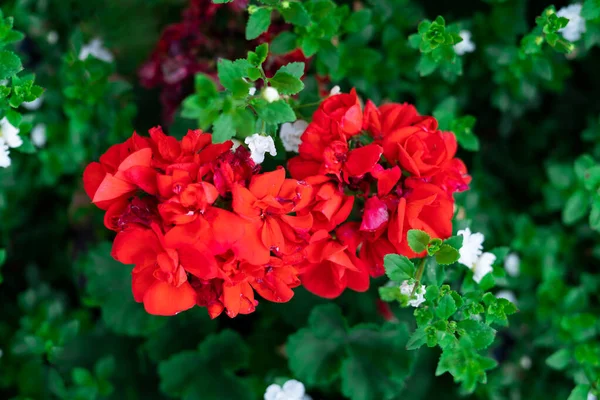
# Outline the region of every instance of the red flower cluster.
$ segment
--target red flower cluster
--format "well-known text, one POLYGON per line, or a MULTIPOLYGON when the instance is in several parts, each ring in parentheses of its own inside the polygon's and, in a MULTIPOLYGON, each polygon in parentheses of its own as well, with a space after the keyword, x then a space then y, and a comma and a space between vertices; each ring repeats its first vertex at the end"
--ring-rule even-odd
POLYGON ((150 139, 135 134, 124 143, 113 146, 96 162, 90 164, 83 173, 84 187, 92 202, 106 212, 104 221, 107 228, 118 232, 113 244, 112 255, 119 262, 136 265, 131 274, 134 299, 143 303, 149 314, 172 315, 197 305, 205 307, 213 319, 224 310, 230 317, 253 312, 257 303, 254 292, 273 302, 287 302, 293 295, 292 289, 300 284, 296 264, 302 259, 295 255, 306 239, 313 222, 311 215, 293 216, 296 210, 312 200, 312 188, 305 183, 285 178, 285 169, 260 174, 244 147, 231 152, 232 141, 212 145, 212 135, 192 130, 180 141, 164 134, 159 127, 150 130, 150 139))
POLYGON ((310 291, 321 296, 331 298, 338 296, 347 287, 356 290, 366 290, 370 276, 376 277, 384 274, 383 259, 386 254, 397 253, 410 257, 417 257, 407 244, 407 230, 418 229, 428 232, 432 237, 445 238, 452 235, 453 192, 467 190, 470 180, 463 162, 455 156, 457 145, 455 135, 438 130, 437 121, 432 117, 419 115, 411 104, 388 104, 377 107, 369 100, 363 108, 354 90, 349 94, 340 94, 326 99, 315 113, 312 122, 303 134, 298 156, 289 161, 288 168, 293 177, 313 185, 315 196, 307 206, 297 211, 297 215, 312 215, 314 223, 310 231, 311 240, 307 250, 307 260, 300 267, 302 283, 310 291), (359 222, 348 222, 352 213, 359 222))
MULTIPOLYGON (((244 11, 247 5, 248 0, 235 0, 226 4, 215 4, 210 0, 190 0, 189 6, 183 13, 181 21, 167 26, 163 31, 156 47, 147 61, 143 64, 138 73, 141 84, 148 89, 157 88, 161 89, 160 99, 163 110, 163 121, 170 123, 177 108, 185 97, 192 93, 194 74, 204 73, 215 78, 218 84, 216 62, 219 57, 233 59, 245 56, 238 51, 248 46, 244 36, 245 18, 244 11), (214 23, 215 18, 224 22, 218 24, 214 23)), ((289 54, 269 57, 264 66, 266 72, 269 76, 283 65, 295 61, 307 62, 301 50, 297 49, 289 54)), ((276 34, 284 30, 285 24, 274 22, 266 33, 253 42, 255 46, 272 40, 276 34)))
POLYGON ((132 274, 133 296, 151 314, 172 315, 197 305, 205 307, 213 318, 225 311, 230 317, 253 312, 257 304, 254 292, 272 302, 286 302, 293 297, 293 288, 302 283, 309 291, 326 298, 338 297, 347 287, 360 292, 368 289, 370 277, 383 274, 383 257, 391 252, 416 257, 406 243, 406 232, 414 228, 424 230, 434 237, 445 238, 452 234, 453 193, 466 189, 470 179, 462 162, 455 157, 456 141, 452 133, 438 131, 436 119, 419 115, 413 106, 405 104, 388 104, 378 108, 369 101, 363 109, 354 91, 325 99, 303 135, 299 155, 289 161, 288 167, 293 179, 287 179, 283 167, 262 174, 244 147, 231 151, 232 141, 213 145, 212 135, 192 130, 180 141, 164 134, 160 128, 151 128, 149 139, 135 134, 124 143, 113 146, 101 158, 87 167, 83 176, 85 189, 94 204, 106 211, 104 220, 106 227, 117 232, 112 251, 113 258, 126 264, 135 264, 132 274))

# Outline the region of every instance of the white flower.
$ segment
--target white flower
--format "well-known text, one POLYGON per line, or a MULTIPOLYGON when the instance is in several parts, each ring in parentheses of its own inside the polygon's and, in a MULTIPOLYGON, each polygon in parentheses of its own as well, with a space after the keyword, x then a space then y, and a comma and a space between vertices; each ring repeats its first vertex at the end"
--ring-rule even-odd
POLYGON ((79 54, 79 60, 86 60, 90 55, 95 58, 106 62, 111 63, 114 59, 113 55, 108 49, 104 47, 101 39, 95 38, 82 48, 79 54))
POLYGON ((476 48, 475 44, 471 40, 471 32, 466 30, 461 30, 458 35, 464 40, 454 45, 454 49, 457 55, 462 55, 468 53, 473 52, 476 48))
POLYGON ((275 384, 268 386, 264 395, 264 400, 311 400, 311 397, 305 394, 305 389, 304 385, 300 382, 296 380, 289 380, 282 386, 275 384))
POLYGON ((250 150, 252 160, 257 164, 261 164, 264 160, 266 151, 272 156, 276 156, 277 154, 273 138, 269 136, 264 136, 256 133, 249 137, 246 137, 245 142, 248 146, 250 150))
POLYGON ((509 275, 514 277, 519 275, 520 273, 520 260, 519 256, 515 253, 511 253, 505 258, 504 265, 505 269, 508 274, 509 275))
POLYGON ((530 357, 528 356, 524 356, 520 359, 519 363, 522 368, 526 370, 530 369, 532 365, 532 361, 530 357))
POLYGON ((514 304, 518 303, 515 295, 514 292, 513 292, 509 290, 502 290, 495 294, 497 298, 502 298, 507 300, 514 304))
POLYGON ((286 151, 294 152, 299 153, 299 146, 301 143, 301 137, 308 125, 307 121, 302 120, 298 120, 293 123, 285 123, 281 126, 280 135, 283 145, 286 151))
POLYGON ((19 134, 19 129, 15 127, 9 122, 7 118, 3 118, 0 122, 0 137, 8 147, 13 148, 17 148, 21 146, 23 142, 19 134))
POLYGON ((330 96, 333 96, 341 93, 341 90, 339 85, 335 85, 330 91, 330 96))
POLYGON ((50 31, 47 35, 46 40, 47 40, 49 44, 53 45, 57 43, 59 39, 59 36, 57 32, 55 31, 50 31))
POLYGON ((421 287, 416 290, 415 294, 411 297, 415 284, 410 285, 406 279, 400 287, 401 294, 409 296, 409 300, 408 305, 415 307, 417 307, 426 300, 424 298, 425 290, 425 285, 421 285, 421 287))
POLYGON ((264 99, 271 103, 280 99, 280 96, 276 88, 272 87, 268 87, 264 89, 263 94, 264 99))
POLYGON ((492 266, 496 259, 496 257, 493 253, 485 252, 480 256, 472 267, 473 273, 473 280, 479 283, 485 275, 493 271, 492 266))
POLYGON ((43 102, 43 98, 41 96, 36 99, 30 102, 26 102, 22 103, 22 106, 28 110, 36 110, 40 108, 43 102))
POLYGON ((31 138, 31 140, 35 146, 39 147, 43 147, 46 143, 47 142, 46 129, 46 125, 44 124, 37 124, 32 130, 30 134, 31 138))
POLYGON ((568 25, 558 31, 562 33, 564 38, 572 42, 578 41, 581 37, 582 33, 586 32, 586 27, 585 20, 581 15, 582 6, 579 2, 568 6, 564 7, 557 11, 556 15, 560 17, 564 17, 569 19, 568 25))
POLYGON ((597 397, 590 392, 589 391, 587 398, 587 400, 597 400, 597 397))
POLYGON ((459 251, 460 257, 458 262, 470 268, 476 263, 479 257, 482 253, 484 239, 484 235, 481 233, 472 233, 469 228, 466 228, 457 232, 457 234, 463 236, 463 241, 461 249, 459 251))
POLYGON ((254 96, 257 90, 256 87, 251 87, 249 90, 249 94, 250 96, 254 96))
POLYGON ((6 144, 2 138, 0 138, 0 167, 3 168, 7 168, 11 165, 11 161, 9 151, 8 145, 6 144))

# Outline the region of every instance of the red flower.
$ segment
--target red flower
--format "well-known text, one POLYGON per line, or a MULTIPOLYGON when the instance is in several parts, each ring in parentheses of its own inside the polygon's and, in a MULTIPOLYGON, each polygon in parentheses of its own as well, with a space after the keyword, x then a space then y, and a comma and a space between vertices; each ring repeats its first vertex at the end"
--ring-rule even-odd
POLYGON ((158 315, 173 315, 193 307, 196 302, 196 295, 189 283, 186 272, 203 279, 207 279, 217 276, 217 266, 215 260, 204 248, 196 246, 183 246, 178 249, 169 248, 165 244, 164 238, 157 225, 149 229, 135 227, 119 232, 113 244, 112 254, 115 259, 126 264, 136 264, 132 274, 132 282, 134 298, 138 302, 143 302, 147 313, 158 315))
POLYGON ((366 291, 369 286, 369 274, 367 268, 362 261, 358 259, 353 251, 349 251, 348 246, 334 240, 325 230, 320 230, 313 235, 306 249, 307 258, 305 263, 300 267, 302 283, 308 291, 325 298, 334 298, 340 295, 347 287, 353 290, 361 292, 366 291))
POLYGON ((313 186, 315 190, 313 202, 305 208, 298 210, 298 215, 305 215, 311 213, 313 220, 312 230, 315 231, 323 229, 329 231, 334 229, 348 218, 352 209, 354 202, 354 197, 344 194, 337 185, 332 182, 325 176, 317 176, 309 178, 307 182, 313 186))
POLYGON ((395 245, 397 252, 410 258, 418 256, 409 248, 406 237, 409 229, 418 229, 427 232, 431 237, 444 239, 452 235, 452 227, 453 205, 452 199, 439 187, 431 184, 423 183, 414 187, 406 197, 401 198, 397 206, 397 210, 391 220, 388 230, 388 237, 391 243, 395 245))

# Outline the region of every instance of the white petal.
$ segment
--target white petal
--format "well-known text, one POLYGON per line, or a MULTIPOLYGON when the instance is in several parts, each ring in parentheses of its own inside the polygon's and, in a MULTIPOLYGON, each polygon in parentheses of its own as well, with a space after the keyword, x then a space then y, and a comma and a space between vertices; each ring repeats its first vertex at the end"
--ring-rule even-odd
POLYGON ((10 155, 9 152, 9 148, 2 138, 0 138, 0 167, 2 168, 6 168, 10 167, 11 163, 10 155))
POLYGON ((268 87, 264 89, 263 93, 263 97, 270 103, 271 103, 280 99, 280 96, 276 88, 272 87, 268 87))
POLYGON ((264 400, 276 400, 278 394, 283 392, 281 387, 280 386, 276 384, 271 384, 273 385, 268 386, 265 392, 264 396, 264 400))
POLYGON ((3 140, 6 145, 11 148, 16 148, 21 146, 23 142, 19 134, 19 129, 15 127, 9 122, 7 118, 3 118, 0 122, 0 136, 3 140))
POLYGON ((520 260, 519 256, 515 253, 510 253, 505 259, 504 263, 505 269, 508 274, 509 275, 515 277, 519 275, 520 273, 520 260))
POLYGON ((564 38, 572 42, 578 41, 586 30, 586 24, 585 19, 581 17, 582 4, 578 3, 564 7, 557 11, 556 15, 560 17, 564 17, 569 19, 568 25, 558 31, 562 33, 564 38))
POLYGON ((458 235, 463 236, 463 242, 460 250, 459 251, 460 257, 458 262, 470 268, 472 267, 482 253, 483 247, 484 238, 483 234, 479 233, 472 233, 468 227, 463 230, 458 231, 458 235))
POLYGON ((340 86, 336 85, 330 91, 330 96, 334 96, 335 95, 340 94, 341 91, 340 86))
POLYGON ((39 147, 43 147, 46 144, 47 140, 46 132, 46 128, 45 124, 37 124, 32 130, 30 134, 31 138, 31 140, 35 146, 39 147))
POLYGON ((30 102, 28 102, 22 103, 22 106, 28 110, 36 110, 40 108, 43 102, 43 98, 41 96, 36 99, 30 102))
POLYGON ((304 385, 300 382, 296 380, 288 380, 283 386, 283 390, 288 397, 288 398, 296 400, 300 400, 305 394, 305 389, 304 385))
POLYGON ((485 252, 479 258, 476 262, 473 268, 473 278, 478 284, 482 280, 484 276, 493 271, 492 266, 496 259, 496 257, 493 253, 485 252))
POLYGON ((497 298, 503 298, 509 301, 514 304, 518 303, 517 302, 517 299, 514 293, 514 292, 507 290, 502 290, 496 293, 496 295, 497 298))

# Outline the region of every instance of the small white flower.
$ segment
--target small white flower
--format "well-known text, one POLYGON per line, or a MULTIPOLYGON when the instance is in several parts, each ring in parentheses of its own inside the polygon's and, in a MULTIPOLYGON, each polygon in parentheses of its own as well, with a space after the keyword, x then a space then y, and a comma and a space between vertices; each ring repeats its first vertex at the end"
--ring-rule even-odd
POLYGON ((21 146, 23 142, 19 134, 19 129, 15 127, 9 122, 7 118, 3 118, 0 122, 0 137, 8 147, 13 148, 17 148, 21 146))
POLYGON ((496 293, 496 295, 497 298, 502 298, 507 300, 514 304, 518 303, 517 302, 517 299, 514 293, 515 292, 513 292, 509 290, 502 290, 496 293))
POLYGON ((267 102, 271 103, 280 99, 280 96, 276 88, 272 87, 268 87, 264 89, 263 94, 264 99, 268 101, 267 102))
POLYGON ((43 98, 41 96, 36 99, 30 102, 26 102, 22 103, 22 106, 28 110, 36 110, 40 108, 43 102, 43 98))
POLYGON ((293 123, 285 123, 281 126, 280 133, 280 137, 282 141, 284 147, 286 151, 294 152, 298 153, 301 142, 301 137, 304 132, 309 124, 303 120, 298 120, 293 123))
POLYGON ((268 386, 264 395, 264 400, 311 400, 311 397, 305 394, 305 389, 304 385, 300 382, 296 380, 289 380, 282 386, 275 384, 268 386))
POLYGON ((231 139, 230 139, 233 143, 233 145, 231 149, 231 151, 235 152, 237 149, 241 144, 242 143, 238 140, 233 138, 231 139))
POLYGON ((493 271, 492 266, 496 259, 496 257, 493 253, 485 252, 480 256, 476 262, 472 267, 473 273, 473 279, 479 284, 484 276, 493 271))
POLYGON ((49 44, 53 45, 57 43, 59 39, 59 36, 57 32, 55 31, 51 31, 49 32, 48 33, 46 39, 47 40, 49 44))
POLYGON ((426 286, 422 285, 416 290, 415 295, 411 297, 415 284, 409 284, 407 279, 400 285, 401 294, 409 296, 409 300, 408 305, 415 307, 417 307, 425 301, 424 297, 426 286))
POLYGON ((330 91, 330 94, 328 95, 333 96, 341 93, 341 89, 339 85, 335 85, 330 91))
POLYGON ((522 368, 526 370, 529 370, 532 366, 532 361, 530 357, 528 356, 524 356, 520 359, 519 363, 522 368))
POLYGON ((460 257, 458 262, 470 268, 475 264, 482 253, 483 248, 484 236, 482 233, 472 233, 469 228, 466 228, 457 232, 457 234, 463 236, 463 242, 460 250, 459 251, 460 257))
POLYGON ((0 138, 0 167, 3 168, 7 168, 11 165, 11 161, 9 152, 9 148, 2 138, 0 138))
POLYGON ((250 96, 254 96, 257 90, 256 87, 251 87, 249 90, 249 94, 250 96))
POLYGON ((508 274, 509 275, 515 277, 519 275, 520 273, 520 260, 519 256, 515 253, 511 253, 505 258, 504 265, 505 269, 508 274))
POLYGON ((95 58, 105 62, 110 63, 114 60, 113 54, 109 50, 103 46, 102 40, 98 38, 95 38, 82 48, 79 54, 79 60, 86 60, 90 55, 95 58))
POLYGON ((461 55, 475 51, 476 47, 474 43, 471 40, 471 32, 467 30, 461 30, 458 35, 464 40, 454 45, 454 49, 457 55, 461 55))
POLYGON ((267 152, 272 156, 276 156, 277 153, 274 142, 272 137, 268 136, 264 136, 260 134, 256 133, 251 136, 245 138, 245 142, 248 146, 250 150, 252 159, 256 164, 260 164, 264 161, 265 155, 267 152))
POLYGON ((569 19, 568 24, 563 28, 558 31, 562 33, 564 38, 572 42, 578 41, 586 30, 585 19, 581 15, 582 6, 579 2, 568 6, 564 7, 557 11, 556 15, 560 17, 564 17, 569 19))
POLYGON ((35 146, 39 147, 43 147, 46 144, 47 140, 46 129, 46 125, 44 124, 37 124, 32 130, 30 134, 31 138, 31 140, 35 146))
POLYGON ((587 400, 597 400, 597 397, 590 392, 589 391, 587 398, 587 400))

